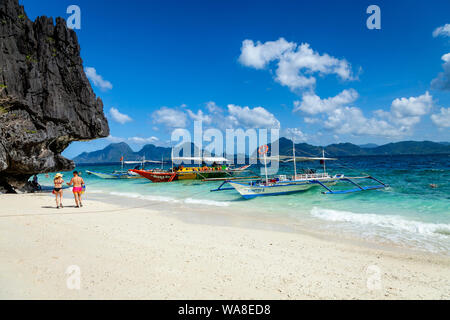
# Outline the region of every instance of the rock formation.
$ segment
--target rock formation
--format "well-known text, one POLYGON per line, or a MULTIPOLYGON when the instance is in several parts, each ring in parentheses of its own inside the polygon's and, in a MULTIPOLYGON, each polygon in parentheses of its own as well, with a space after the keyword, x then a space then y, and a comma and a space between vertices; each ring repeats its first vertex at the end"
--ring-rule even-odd
POLYGON ((96 97, 84 72, 76 33, 66 27, 65 19, 57 18, 55 25, 52 18, 38 17, 33 23, 27 16, 23 7, 19 5, 18 0, 0 0, 0 156, 0 192, 11 192, 30 191, 30 186, 27 182, 30 176, 39 173, 70 170, 75 166, 73 162, 61 156, 61 152, 73 141, 88 140, 108 136, 110 128, 104 115, 102 101, 96 97))

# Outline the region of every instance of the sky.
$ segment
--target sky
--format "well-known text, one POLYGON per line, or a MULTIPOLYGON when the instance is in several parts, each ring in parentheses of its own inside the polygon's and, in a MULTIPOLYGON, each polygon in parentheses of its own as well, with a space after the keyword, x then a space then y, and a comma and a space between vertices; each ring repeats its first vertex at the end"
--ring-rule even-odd
POLYGON ((112 142, 125 141, 136 151, 147 143, 170 146, 171 133, 178 128, 192 129, 194 120, 202 120, 204 128, 228 129, 280 128, 280 135, 319 146, 343 142, 380 144, 406 140, 450 141, 450 1, 206 1, 146 1, 130 0, 125 3, 117 0, 19 0, 32 20, 41 15, 68 18, 67 7, 77 4, 81 11, 81 29, 77 30, 85 70, 97 95, 102 99, 111 130, 111 137, 87 142, 73 142, 63 154, 71 158, 82 152, 100 149, 112 142), (366 13, 370 4, 380 8, 380 18, 369 21, 381 29, 368 29, 367 22, 374 12, 366 13))

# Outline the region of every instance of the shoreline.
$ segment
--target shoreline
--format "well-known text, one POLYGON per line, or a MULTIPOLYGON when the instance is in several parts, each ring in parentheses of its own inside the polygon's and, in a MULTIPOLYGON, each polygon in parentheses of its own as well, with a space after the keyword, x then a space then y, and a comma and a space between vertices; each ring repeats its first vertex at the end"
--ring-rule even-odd
POLYGON ((363 237, 347 230, 340 230, 339 226, 334 225, 332 229, 328 227, 334 223, 313 217, 304 215, 297 217, 282 214, 274 216, 257 210, 261 208, 246 209, 226 206, 217 206, 213 204, 206 205, 199 199, 199 203, 173 199, 181 202, 169 203, 170 213, 162 207, 168 203, 164 200, 150 200, 127 196, 114 192, 114 194, 93 191, 89 195, 92 200, 114 204, 125 208, 129 208, 138 203, 144 208, 156 207, 161 210, 160 214, 169 214, 183 222, 188 223, 209 225, 213 226, 236 227, 247 229, 264 230, 305 234, 322 240, 344 242, 364 248, 380 249, 397 253, 408 252, 412 254, 419 254, 450 258, 450 251, 431 251, 416 245, 406 245, 381 236, 374 238, 363 237), (328 224, 327 229, 320 226, 328 224))
MULTIPOLYGON (((181 214, 173 204, 161 203, 155 205, 129 208, 96 200, 86 200, 84 208, 77 209, 69 207, 59 210, 48 208, 55 203, 51 195, 42 193, 27 195, 1 195, 0 232, 3 236, 0 241, 0 299, 52 299, 297 299, 450 299, 450 257, 377 244, 372 247, 354 239, 325 235, 301 226, 287 227, 267 220, 256 222, 247 217, 235 215, 219 218, 215 208, 199 208, 191 206, 181 214), (81 270, 81 290, 68 290, 66 284, 66 267, 77 264, 81 270), (368 283, 375 284, 375 288, 369 288, 368 283)), ((66 205, 73 202, 71 195, 65 194, 66 205)))

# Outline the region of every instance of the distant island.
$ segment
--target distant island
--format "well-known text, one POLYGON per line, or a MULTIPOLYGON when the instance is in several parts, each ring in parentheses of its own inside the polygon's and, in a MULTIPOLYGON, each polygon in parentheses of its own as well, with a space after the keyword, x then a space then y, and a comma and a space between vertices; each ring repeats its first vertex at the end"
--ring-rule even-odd
MULTIPOLYGON (((300 143, 296 144, 296 154, 299 156, 305 156, 320 155, 323 148, 328 156, 355 156, 378 155, 413 155, 436 154, 450 154, 450 145, 448 142, 414 141, 403 141, 379 146, 374 144, 357 145, 350 143, 346 143, 332 144, 324 147, 320 146, 315 146, 305 143, 300 143)), ((84 152, 73 159, 77 164, 88 163, 95 163, 118 162, 123 155, 125 160, 133 161, 140 160, 144 157, 149 160, 171 159, 171 148, 156 146, 152 144, 145 145, 142 149, 136 152, 132 150, 130 146, 124 142, 120 143, 113 143, 101 150, 90 152, 84 152)), ((292 154, 292 141, 286 138, 279 138, 279 154, 284 155, 288 155, 292 154)))

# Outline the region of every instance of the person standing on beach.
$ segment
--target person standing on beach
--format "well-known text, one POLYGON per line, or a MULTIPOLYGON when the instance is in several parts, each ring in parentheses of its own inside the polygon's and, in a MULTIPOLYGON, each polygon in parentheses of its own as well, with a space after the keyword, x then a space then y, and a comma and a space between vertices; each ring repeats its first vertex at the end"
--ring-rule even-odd
POLYGON ((54 178, 54 188, 52 193, 55 194, 56 200, 57 209, 63 208, 62 202, 63 192, 62 183, 63 185, 64 181, 62 178, 63 175, 61 173, 57 173, 54 178), (58 200, 59 197, 59 202, 58 200))
POLYGON ((33 188, 35 189, 33 190, 41 190, 41 187, 39 183, 38 182, 38 176, 36 175, 34 175, 31 183, 33 188))
POLYGON ((73 177, 69 183, 66 184, 70 186, 73 185, 73 189, 72 190, 75 198, 76 208, 78 208, 83 207, 82 202, 83 185, 85 184, 84 181, 79 175, 77 171, 73 171, 73 177))

